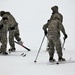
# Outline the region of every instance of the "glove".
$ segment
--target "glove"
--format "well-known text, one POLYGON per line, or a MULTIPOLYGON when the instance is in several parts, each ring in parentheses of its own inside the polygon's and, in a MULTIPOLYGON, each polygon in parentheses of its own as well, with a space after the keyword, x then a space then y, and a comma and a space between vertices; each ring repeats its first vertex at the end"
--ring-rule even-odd
POLYGON ((64 40, 68 37, 66 33, 64 36, 64 40))
POLYGON ((47 37, 47 32, 48 34, 47 30, 44 30, 45 37, 46 35, 47 37))
POLYGON ((3 24, 1 24, 0 27, 1 30, 3 28, 3 24))
POLYGON ((22 41, 18 41, 19 44, 22 45, 23 45, 23 42, 22 41))

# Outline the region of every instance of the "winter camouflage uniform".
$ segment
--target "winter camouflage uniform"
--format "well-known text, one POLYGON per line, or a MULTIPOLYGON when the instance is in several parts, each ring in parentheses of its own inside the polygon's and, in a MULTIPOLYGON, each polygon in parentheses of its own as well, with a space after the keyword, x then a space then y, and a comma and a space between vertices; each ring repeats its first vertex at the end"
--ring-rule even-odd
MULTIPOLYGON (((58 6, 54 6, 50 9, 53 11, 51 16, 49 20, 50 22, 56 15, 54 14, 57 14, 57 16, 59 20, 59 21, 63 22, 63 18, 62 13, 61 15, 58 11, 58 6)), ((48 45, 50 44, 47 44, 47 49, 48 51, 49 47, 48 45)), ((46 28, 45 26, 47 25, 43 26, 46 28)), ((48 43, 49 43, 49 42, 48 41, 48 43)))
POLYGON ((7 35, 8 27, 7 22, 8 24, 8 18, 4 18, 3 16, 3 18, 0 22, 0 41, 2 45, 1 44, 0 52, 4 54, 9 54, 6 52, 7 48, 7 35), (6 20, 5 21, 5 19, 6 19, 6 20))
POLYGON ((62 31, 63 34, 64 34, 65 37, 66 32, 65 32, 65 30, 61 22, 58 18, 59 15, 57 14, 54 15, 55 17, 53 17, 53 19, 43 26, 43 29, 45 31, 48 28, 48 34, 47 34, 47 37, 49 41, 48 46, 49 46, 49 50, 48 51, 49 51, 49 56, 50 56, 49 61, 50 59, 53 59, 53 56, 54 56, 54 51, 55 49, 57 50, 57 53, 59 58, 62 58, 62 48, 61 48, 61 42, 60 42, 60 31, 62 31), (55 49, 54 48, 55 48, 55 49))
POLYGON ((20 36, 19 31, 18 24, 15 19, 9 12, 5 12, 5 14, 1 17, 5 16, 9 17, 8 29, 9 33, 9 43, 11 47, 11 51, 15 51, 15 47, 14 38, 18 41, 20 41, 22 39, 18 36, 20 36))
POLYGON ((20 36, 19 31, 18 24, 13 16, 8 12, 7 12, 2 16, 8 16, 9 17, 9 21, 8 25, 9 29, 9 43, 11 47, 11 51, 13 51, 14 50, 15 52, 15 47, 14 38, 18 41, 20 41, 22 39, 18 36, 20 36))

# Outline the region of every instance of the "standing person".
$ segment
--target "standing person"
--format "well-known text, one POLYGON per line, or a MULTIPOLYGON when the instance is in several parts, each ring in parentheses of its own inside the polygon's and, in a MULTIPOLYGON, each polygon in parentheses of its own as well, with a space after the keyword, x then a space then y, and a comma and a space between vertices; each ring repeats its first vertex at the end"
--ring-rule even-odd
MULTIPOLYGON (((59 10, 58 6, 53 6, 52 8, 51 6, 52 14, 49 20, 50 22, 56 15, 54 14, 57 14, 57 16, 60 22, 62 23, 63 21, 63 17, 61 13, 59 13, 59 11, 57 10, 59 10)), ((49 47, 47 43, 47 51, 49 50, 49 47)), ((46 42, 48 43, 50 42, 46 42)), ((46 24, 46 26, 47 26, 47 25, 46 24)), ((44 25, 44 27, 45 27, 45 26, 44 25)))
POLYGON ((11 12, 6 12, 6 15, 10 16, 9 17, 9 43, 11 47, 9 50, 10 51, 15 51, 16 50, 14 41, 14 37, 18 42, 19 44, 23 44, 22 40, 21 42, 20 34, 18 26, 18 24, 15 19, 10 13, 11 12))
POLYGON ((19 31, 18 24, 15 19, 10 13, 11 12, 5 12, 1 17, 5 16, 9 17, 8 27, 9 29, 8 28, 9 32, 9 42, 11 49, 10 47, 9 51, 15 51, 16 50, 14 41, 14 37, 18 42, 19 44, 23 44, 23 42, 21 40, 19 31))
POLYGON ((49 48, 48 52, 49 54, 49 61, 51 62, 55 61, 54 57, 54 53, 55 49, 55 47, 58 55, 58 61, 65 61, 65 58, 61 57, 63 56, 61 45, 60 38, 60 31, 63 33, 64 37, 65 40, 67 37, 67 35, 63 26, 58 17, 58 14, 55 14, 55 18, 54 16, 53 19, 43 26, 43 29, 45 33, 45 36, 46 34, 49 42, 48 44, 49 48), (48 28, 48 32, 47 30, 48 28))
POLYGON ((8 25, 7 26, 8 22, 8 17, 3 17, 0 22, 0 40, 1 44, 2 44, 0 49, 0 53, 4 55, 8 55, 7 50, 6 52, 7 48, 7 37, 8 25))

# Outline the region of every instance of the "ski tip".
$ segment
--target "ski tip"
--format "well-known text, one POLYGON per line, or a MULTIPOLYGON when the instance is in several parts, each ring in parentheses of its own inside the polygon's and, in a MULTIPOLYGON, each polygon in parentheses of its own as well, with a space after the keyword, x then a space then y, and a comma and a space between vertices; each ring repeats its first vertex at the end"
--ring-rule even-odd
POLYGON ((21 55, 22 56, 24 53, 21 54, 21 55))
POLYGON ((25 54, 22 56, 25 57, 27 55, 25 54))

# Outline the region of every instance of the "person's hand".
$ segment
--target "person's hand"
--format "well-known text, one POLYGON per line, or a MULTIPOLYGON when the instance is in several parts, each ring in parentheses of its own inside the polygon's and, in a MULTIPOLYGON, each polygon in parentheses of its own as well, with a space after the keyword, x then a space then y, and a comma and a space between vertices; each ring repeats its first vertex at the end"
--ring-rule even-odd
POLYGON ((48 34, 47 30, 44 30, 45 37, 46 35, 47 37, 47 32, 48 34))
POLYGON ((23 42, 22 41, 18 41, 19 44, 22 45, 23 45, 23 42))
POLYGON ((64 40, 68 37, 66 33, 64 36, 64 40))

